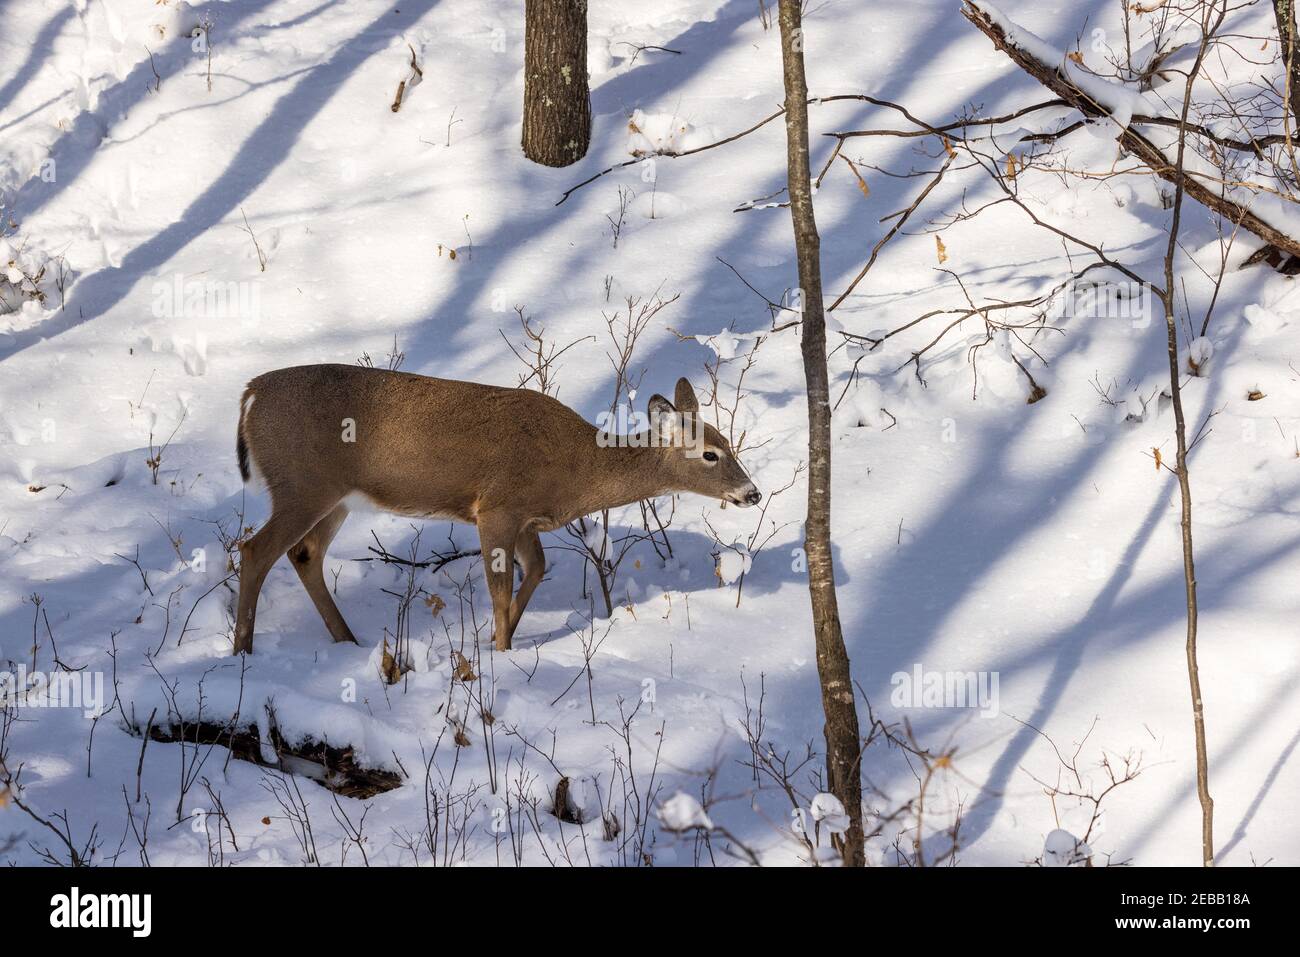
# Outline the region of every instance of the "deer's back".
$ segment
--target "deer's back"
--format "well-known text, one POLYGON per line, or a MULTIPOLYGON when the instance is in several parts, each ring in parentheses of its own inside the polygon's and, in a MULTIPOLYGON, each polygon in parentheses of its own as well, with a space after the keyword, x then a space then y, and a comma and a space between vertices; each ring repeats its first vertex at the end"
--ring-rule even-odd
POLYGON ((581 468, 582 453, 595 445, 596 428, 558 401, 535 392, 348 365, 312 365, 275 370, 252 380, 245 395, 242 429, 254 462, 274 497, 316 490, 325 495, 360 493, 382 507, 400 512, 473 521, 477 510, 504 505, 541 515, 581 468))

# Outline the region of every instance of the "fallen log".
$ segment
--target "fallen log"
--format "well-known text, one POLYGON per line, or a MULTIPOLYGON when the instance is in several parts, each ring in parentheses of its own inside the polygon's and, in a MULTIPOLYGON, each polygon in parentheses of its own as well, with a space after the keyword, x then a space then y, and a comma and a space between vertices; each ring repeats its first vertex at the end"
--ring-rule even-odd
MULTIPOLYGON (((1177 169, 1157 146, 1135 128, 1145 121, 1153 125, 1168 125, 1165 118, 1145 118, 1135 115, 1128 124, 1116 123, 1122 129, 1117 138, 1120 145, 1164 180, 1176 185, 1181 179, 1184 192, 1201 204, 1257 236, 1272 247, 1295 256, 1300 256, 1300 242, 1262 219, 1247 207, 1208 186, 1200 179, 1177 169)), ((1108 109, 1075 85, 1064 73, 1060 66, 1044 62, 1008 37, 1002 26, 971 0, 963 0, 962 15, 993 42, 994 46, 1055 95, 1088 118, 1112 118, 1108 109)), ((1196 127, 1188 126, 1188 132, 1195 135, 1196 127)))
POLYGON ((1243 269, 1263 263, 1281 274, 1291 276, 1300 274, 1300 257, 1288 254, 1270 245, 1264 245, 1246 258, 1238 268, 1243 269))
POLYGON ((130 728, 131 733, 157 742, 204 746, 208 745, 226 747, 234 757, 261 766, 310 777, 329 790, 344 796, 364 799, 395 789, 402 784, 401 774, 385 769, 369 768, 359 764, 352 746, 337 747, 308 738, 296 744, 290 744, 272 723, 268 742, 263 742, 256 722, 247 725, 199 721, 130 728), (263 750, 266 744, 276 756, 275 761, 267 760, 263 750))

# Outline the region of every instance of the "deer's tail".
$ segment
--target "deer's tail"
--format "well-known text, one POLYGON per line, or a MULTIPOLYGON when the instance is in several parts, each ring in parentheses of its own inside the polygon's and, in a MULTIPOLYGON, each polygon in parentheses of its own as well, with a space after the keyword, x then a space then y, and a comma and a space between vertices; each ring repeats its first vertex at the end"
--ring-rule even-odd
POLYGON ((251 384, 244 392, 241 399, 239 420, 237 430, 237 438, 236 449, 240 473, 245 484, 250 480, 251 474, 249 452, 245 431, 245 425, 248 411, 251 407, 254 399, 254 392, 251 384))

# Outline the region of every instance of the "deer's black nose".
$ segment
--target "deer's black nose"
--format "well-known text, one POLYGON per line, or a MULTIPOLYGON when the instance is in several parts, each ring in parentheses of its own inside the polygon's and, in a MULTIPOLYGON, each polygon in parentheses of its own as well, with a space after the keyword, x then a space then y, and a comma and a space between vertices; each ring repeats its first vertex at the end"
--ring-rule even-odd
POLYGON ((763 494, 756 489, 754 489, 747 493, 744 500, 750 506, 758 504, 762 500, 763 494))

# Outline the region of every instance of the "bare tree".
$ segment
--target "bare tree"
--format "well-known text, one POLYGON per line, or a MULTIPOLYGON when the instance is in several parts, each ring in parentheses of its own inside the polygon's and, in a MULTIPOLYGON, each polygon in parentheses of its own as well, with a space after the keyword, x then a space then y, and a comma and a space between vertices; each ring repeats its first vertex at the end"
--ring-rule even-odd
MULTIPOLYGON (((1180 520, 1186 597, 1186 654, 1195 733, 1197 791, 1202 810, 1203 865, 1213 867, 1213 801, 1209 791, 1207 746, 1197 652, 1198 608, 1192 529, 1192 502, 1187 458, 1188 442, 1181 390, 1182 371, 1179 362, 1177 321, 1175 309, 1174 263, 1177 250, 1186 176, 1176 179, 1172 216, 1164 262, 1164 282, 1160 297, 1166 321, 1172 406, 1175 420, 1176 454, 1176 474, 1180 490, 1181 510, 1180 520)), ((1213 39, 1226 17, 1228 3, 1209 2, 1200 9, 1201 38, 1195 61, 1186 75, 1176 151, 1175 169, 1185 171, 1188 120, 1194 85, 1213 39)))
POLYGON ((538 164, 555 167, 568 166, 582 158, 589 149, 591 118, 587 68, 587 0, 525 0, 525 85, 522 131, 522 144, 525 155, 538 164))
POLYGON ((865 860, 861 800, 859 727, 849 663, 839 621, 830 539, 831 451, 831 413, 826 352, 825 320, 820 270, 820 242, 813 211, 809 162, 807 92, 803 54, 800 0, 780 0, 779 11, 785 95, 788 185, 802 296, 802 353, 805 372, 809 423, 808 507, 805 528, 805 546, 818 669, 824 711, 828 788, 842 803, 851 823, 839 846, 846 866, 864 866, 865 860))

